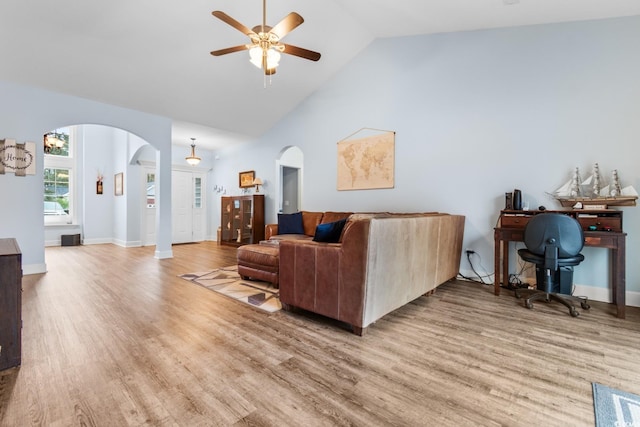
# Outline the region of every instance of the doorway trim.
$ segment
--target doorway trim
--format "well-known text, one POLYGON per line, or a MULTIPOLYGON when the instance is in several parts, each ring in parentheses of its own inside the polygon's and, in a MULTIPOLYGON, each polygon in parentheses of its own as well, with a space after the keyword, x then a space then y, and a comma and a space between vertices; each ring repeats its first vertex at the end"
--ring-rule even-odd
POLYGON ((277 215, 282 212, 283 204, 283 169, 286 167, 297 169, 298 181, 298 209, 301 210, 303 203, 303 162, 304 162, 302 150, 296 146, 286 146, 281 150, 275 163, 276 168, 275 173, 276 183, 276 197, 274 209, 275 219, 277 215))

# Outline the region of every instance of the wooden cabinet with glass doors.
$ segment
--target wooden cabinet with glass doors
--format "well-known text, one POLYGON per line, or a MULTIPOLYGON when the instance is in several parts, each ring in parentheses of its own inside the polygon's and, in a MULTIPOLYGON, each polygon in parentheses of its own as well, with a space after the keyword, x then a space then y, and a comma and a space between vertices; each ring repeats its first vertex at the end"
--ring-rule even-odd
POLYGON ((247 195, 245 196, 223 196, 221 206, 221 244, 236 246, 258 243, 260 240, 264 240, 264 195, 247 195))

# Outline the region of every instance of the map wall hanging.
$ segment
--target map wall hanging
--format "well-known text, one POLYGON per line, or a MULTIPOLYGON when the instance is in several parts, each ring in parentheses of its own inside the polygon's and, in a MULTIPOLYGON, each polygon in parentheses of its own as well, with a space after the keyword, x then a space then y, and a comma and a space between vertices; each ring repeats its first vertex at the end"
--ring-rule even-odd
POLYGON ((337 191, 353 190, 394 188, 395 146, 395 132, 364 128, 337 143, 337 191), (374 135, 358 138, 352 138, 364 130, 374 132, 374 135))

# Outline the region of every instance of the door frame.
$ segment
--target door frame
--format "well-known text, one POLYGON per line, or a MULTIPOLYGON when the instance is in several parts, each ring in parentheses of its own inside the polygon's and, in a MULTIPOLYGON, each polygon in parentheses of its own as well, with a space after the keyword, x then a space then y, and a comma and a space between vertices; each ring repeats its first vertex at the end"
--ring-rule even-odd
POLYGON ((276 219, 277 215, 282 212, 283 202, 283 168, 286 167, 297 169, 298 183, 298 209, 301 210, 303 203, 303 163, 304 163, 302 150, 296 146, 288 146, 283 148, 275 162, 276 171, 275 172, 276 181, 275 186, 277 192, 274 207, 276 219), (292 157, 291 153, 295 153, 292 157))

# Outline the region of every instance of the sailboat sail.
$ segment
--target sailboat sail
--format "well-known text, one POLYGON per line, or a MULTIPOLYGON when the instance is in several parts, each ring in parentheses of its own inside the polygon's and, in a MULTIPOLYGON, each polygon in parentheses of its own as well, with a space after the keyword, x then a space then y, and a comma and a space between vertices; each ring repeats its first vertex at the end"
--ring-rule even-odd
POLYGON ((571 193, 572 180, 571 179, 568 181, 554 192, 555 195, 559 197, 569 197, 571 193))

